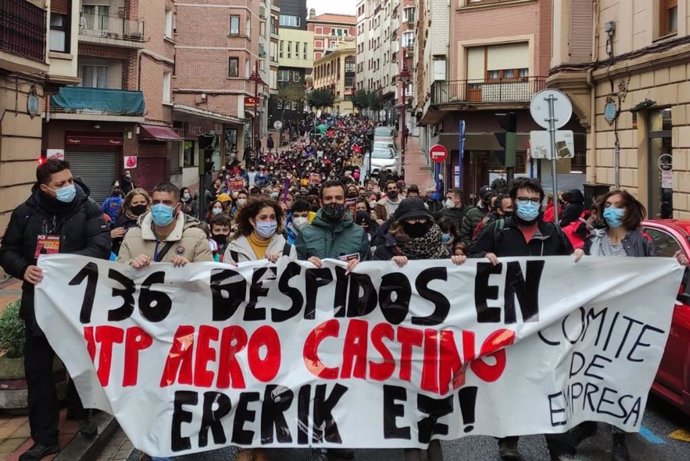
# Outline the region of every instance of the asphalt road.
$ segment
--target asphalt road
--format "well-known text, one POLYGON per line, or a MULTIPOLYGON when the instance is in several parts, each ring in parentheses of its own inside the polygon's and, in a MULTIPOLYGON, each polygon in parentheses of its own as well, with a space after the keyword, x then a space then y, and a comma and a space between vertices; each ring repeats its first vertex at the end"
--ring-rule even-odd
MULTIPOLYGON (((632 461, 681 461, 690 459, 690 418, 656 398, 651 397, 643 421, 643 428, 639 434, 630 434, 626 437, 632 461), (685 438, 689 441, 676 440, 673 436, 685 438), (677 431, 685 430, 684 434, 677 431)), ((442 442, 445 460, 479 461, 500 460, 495 439, 488 437, 473 436, 457 440, 442 442)), ((580 445, 576 459, 590 461, 609 461, 611 454, 611 430, 600 423, 597 434, 580 445)), ((549 456, 543 436, 528 436, 520 439, 520 451, 524 461, 535 461, 548 460, 549 456)), ((355 461, 403 461, 403 450, 356 450, 355 461)), ((275 449, 268 452, 271 461, 311 461, 310 450, 289 450, 275 449)), ((230 461, 235 451, 229 448, 215 452, 176 458, 176 461, 230 461)))

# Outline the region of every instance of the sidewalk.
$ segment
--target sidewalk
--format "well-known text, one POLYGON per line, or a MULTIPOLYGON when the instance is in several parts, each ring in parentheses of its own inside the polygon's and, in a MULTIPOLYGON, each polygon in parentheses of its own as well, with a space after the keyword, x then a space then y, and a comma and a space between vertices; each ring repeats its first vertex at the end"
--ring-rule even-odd
MULTIPOLYGON (((0 461, 16 461, 21 453, 22 453, 34 443, 30 437, 30 430, 27 416, 16 416, 0 413, 0 461)), ((0 314, 4 311, 8 304, 21 298, 21 282, 16 279, 10 279, 0 284, 0 314)), ((76 421, 68 421, 65 417, 65 411, 61 411, 59 443, 61 448, 67 445, 74 437, 78 431, 78 425, 76 421)), ((56 455, 44 458, 46 460, 52 460, 56 455)))
POLYGON ((427 163, 428 156, 426 152, 422 152, 417 138, 409 135, 408 137, 404 162, 405 174, 405 185, 416 184, 419 188, 421 195, 425 195, 427 188, 433 188, 435 185, 432 174, 433 170, 431 166, 427 163))

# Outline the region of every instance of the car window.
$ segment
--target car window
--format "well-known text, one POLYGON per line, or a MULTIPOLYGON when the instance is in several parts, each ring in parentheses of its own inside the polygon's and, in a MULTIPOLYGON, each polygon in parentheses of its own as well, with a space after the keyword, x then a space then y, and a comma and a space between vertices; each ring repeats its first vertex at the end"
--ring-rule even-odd
POLYGON ((372 152, 372 158, 379 159, 393 159, 394 157, 393 152, 389 149, 374 149, 372 152))
POLYGON ((644 228, 643 230, 652 238, 655 246, 657 256, 664 257, 673 257, 676 251, 678 251, 681 247, 677 240, 670 234, 661 230, 650 228, 644 228))

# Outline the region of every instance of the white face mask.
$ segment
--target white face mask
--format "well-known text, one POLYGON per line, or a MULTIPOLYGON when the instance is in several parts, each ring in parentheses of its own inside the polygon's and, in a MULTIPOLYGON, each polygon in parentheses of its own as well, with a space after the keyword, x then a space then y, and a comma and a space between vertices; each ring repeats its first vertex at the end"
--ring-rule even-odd
POLYGON ((374 209, 377 204, 377 202, 375 201, 370 201, 369 204, 370 208, 374 209))
POLYGON ((455 208, 455 202, 451 199, 447 199, 445 203, 445 206, 448 208, 455 208))
POLYGON ((296 229, 301 230, 307 225, 309 224, 309 222, 308 218, 304 217, 295 217, 293 220, 293 224, 296 229))

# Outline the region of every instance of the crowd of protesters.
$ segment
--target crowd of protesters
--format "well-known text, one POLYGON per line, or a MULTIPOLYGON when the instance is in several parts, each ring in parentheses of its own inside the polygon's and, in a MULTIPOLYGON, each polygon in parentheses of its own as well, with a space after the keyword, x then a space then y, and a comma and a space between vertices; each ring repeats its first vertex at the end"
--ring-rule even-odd
MULTIPOLYGON (((477 204, 463 204, 463 190, 450 189, 443 200, 434 189, 423 191, 386 170, 373 177, 363 167, 375 123, 361 116, 308 115, 290 123, 292 139, 284 146, 269 141, 263 149, 245 151, 247 158, 220 166, 210 186, 196 193, 165 182, 148 191, 136 187, 128 174, 113 185, 112 195, 99 207, 89 197, 88 186, 74 178, 66 161, 50 160, 37 168, 37 181, 30 198, 14 212, 0 247, 0 264, 9 274, 24 280, 22 313, 27 325, 26 368, 29 381, 30 424, 35 444, 19 459, 29 461, 57 452, 57 402, 50 372, 54 353, 35 321, 32 289, 44 276, 36 264, 37 255, 43 253, 41 236, 59 239, 69 234, 57 251, 113 259, 139 269, 159 261, 175 265, 214 260, 232 264, 265 259, 275 263, 280 257, 305 260, 320 268, 324 258, 345 260, 350 271, 362 260, 387 260, 403 267, 409 260, 446 259, 460 266, 468 257, 485 258, 495 264, 504 256, 566 255, 645 256, 654 255, 653 244, 638 231, 645 210, 638 201, 624 191, 609 192, 588 211, 581 191, 574 190, 548 200, 537 179, 519 178, 509 184, 500 179, 479 189, 477 204), (554 222, 553 207, 558 207, 559 222, 554 222)), ((546 436, 552 460, 573 459, 578 441, 593 430, 546 436)), ((71 407, 84 437, 94 437, 96 429, 72 389, 71 407)), ((420 450, 405 450, 406 461, 443 459, 440 443, 433 441, 427 453, 420 450)), ((517 436, 499 439, 499 453, 503 459, 519 459, 517 436)), ((352 458, 352 450, 319 450, 313 451, 311 459, 352 458)), ((614 432, 614 455, 617 460, 629 459, 622 432, 614 432)), ((266 450, 240 450, 237 460, 267 460, 266 450)), ((676 254, 679 263, 688 264, 683 254, 676 254)))

